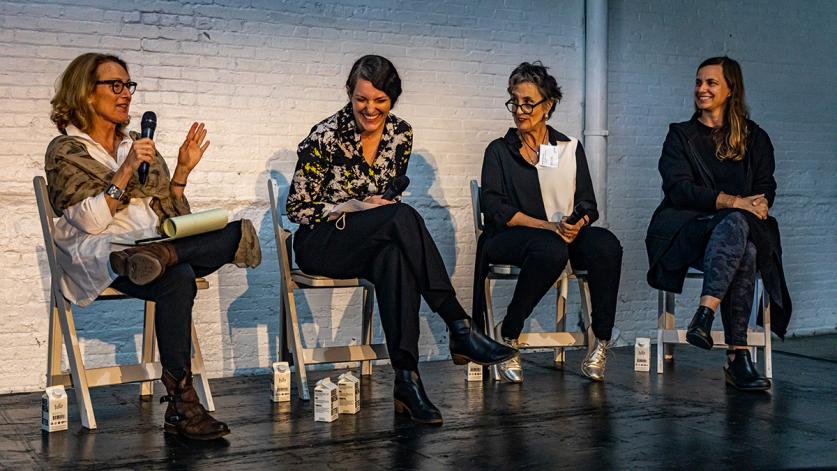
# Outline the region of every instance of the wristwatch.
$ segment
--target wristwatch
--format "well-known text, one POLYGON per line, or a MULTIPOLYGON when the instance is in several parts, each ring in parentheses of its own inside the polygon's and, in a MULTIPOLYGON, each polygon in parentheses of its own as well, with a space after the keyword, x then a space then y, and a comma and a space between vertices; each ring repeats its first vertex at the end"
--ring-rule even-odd
POLYGON ((106 195, 109 196, 115 200, 120 201, 123 196, 125 191, 112 183, 106 190, 106 195))

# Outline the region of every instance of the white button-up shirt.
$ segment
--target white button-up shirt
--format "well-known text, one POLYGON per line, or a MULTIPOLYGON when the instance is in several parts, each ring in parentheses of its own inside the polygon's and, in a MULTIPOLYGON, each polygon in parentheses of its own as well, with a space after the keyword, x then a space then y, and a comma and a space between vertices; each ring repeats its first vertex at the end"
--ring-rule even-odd
MULTIPOLYGON (((150 207, 151 197, 132 198, 128 206, 112 215, 106 201, 106 194, 102 193, 89 197, 65 209, 62 217, 56 221, 54 237, 58 250, 58 261, 64 273, 61 282, 62 293, 71 301, 81 306, 88 305, 113 282, 116 276, 109 267, 109 256, 111 252, 125 249, 124 243, 131 243, 137 239, 157 236, 158 217, 150 207)), ((133 144, 132 139, 126 135, 118 145, 116 160, 100 145, 87 134, 69 124, 66 129, 67 135, 73 137, 83 144, 92 158, 115 172, 125 160, 133 144)))

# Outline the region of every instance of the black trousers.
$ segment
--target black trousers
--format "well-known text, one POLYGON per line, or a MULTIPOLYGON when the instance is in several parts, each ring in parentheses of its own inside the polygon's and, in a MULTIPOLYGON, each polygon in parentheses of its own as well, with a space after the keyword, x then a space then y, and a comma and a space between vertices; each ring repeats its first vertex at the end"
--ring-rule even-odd
POLYGON ((177 377, 186 369, 191 369, 191 329, 192 309, 197 290, 195 279, 212 273, 225 264, 233 261, 241 236, 241 224, 239 220, 228 224, 224 229, 170 242, 175 246, 179 263, 167 269, 161 278, 147 285, 139 286, 131 282, 127 276, 121 276, 114 280, 112 287, 130 296, 156 303, 155 322, 155 329, 162 367, 171 372, 177 377))
POLYGON ((518 338, 523 329, 525 320, 529 317, 537 304, 556 282, 569 260, 574 268, 587 270, 592 306, 592 329, 597 339, 610 340, 615 318, 616 304, 621 273, 622 247, 615 235, 606 229, 598 227, 583 227, 574 241, 569 245, 555 233, 546 230, 523 227, 513 227, 491 237, 485 244, 486 255, 491 263, 516 265, 521 268, 513 296, 502 324, 502 336, 506 338, 518 338))
POLYGON ((294 250, 298 266, 307 273, 339 278, 363 277, 374 283, 387 345, 393 368, 416 370, 418 361, 419 313, 421 295, 432 310, 440 314, 447 323, 467 316, 457 300, 441 256, 420 215, 411 207, 403 203, 395 203, 364 211, 346 214, 344 223, 325 222, 312 227, 299 227, 294 240, 294 250))
POLYGON ((749 321, 754 296, 757 267, 757 253, 755 244, 749 240, 749 226, 744 215, 739 212, 732 212, 719 222, 712 231, 706 246, 704 256, 691 265, 705 272, 701 296, 708 295, 721 299, 721 314, 725 335, 725 342, 731 346, 746 346, 749 321))

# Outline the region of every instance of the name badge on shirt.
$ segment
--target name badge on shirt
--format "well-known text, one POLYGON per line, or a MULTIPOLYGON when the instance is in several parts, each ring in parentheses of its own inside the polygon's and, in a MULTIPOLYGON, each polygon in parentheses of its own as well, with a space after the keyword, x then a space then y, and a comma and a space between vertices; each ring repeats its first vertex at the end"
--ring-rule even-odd
POLYGON ((544 167, 553 167, 551 168, 559 167, 562 154, 557 146, 542 144, 540 147, 540 153, 538 165, 544 167))

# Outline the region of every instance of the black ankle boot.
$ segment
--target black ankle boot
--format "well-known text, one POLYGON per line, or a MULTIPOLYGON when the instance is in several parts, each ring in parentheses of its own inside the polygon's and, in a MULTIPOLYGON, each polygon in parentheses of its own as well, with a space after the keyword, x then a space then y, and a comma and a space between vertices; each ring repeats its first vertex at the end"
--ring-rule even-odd
POLYGON ((409 414, 412 421, 424 424, 441 425, 443 421, 441 413, 432 403, 427 396, 422 384, 420 377, 416 371, 397 369, 395 374, 394 397, 395 412, 398 414, 409 414))
POLYGON ((471 327, 470 319, 462 319, 451 322, 449 326, 449 345, 452 358, 455 364, 462 365, 472 362, 483 366, 496 364, 510 359, 517 353, 516 349, 497 342, 484 335, 471 327))
POLYGON ((713 346, 713 341, 711 335, 711 328, 714 317, 714 311, 706 306, 699 306, 694 316, 689 324, 686 339, 689 344, 707 350, 711 350, 713 346))
POLYGON ((724 368, 725 372, 726 383, 731 385, 737 389, 745 391, 763 391, 771 388, 771 381, 767 378, 761 375, 756 369, 751 359, 749 350, 740 349, 736 349, 734 355, 733 361, 728 363, 724 368))

